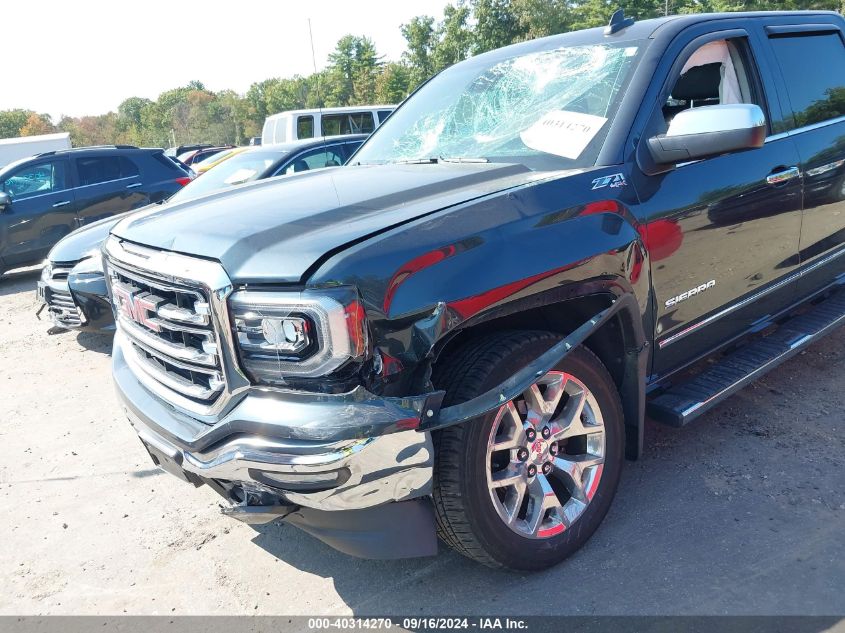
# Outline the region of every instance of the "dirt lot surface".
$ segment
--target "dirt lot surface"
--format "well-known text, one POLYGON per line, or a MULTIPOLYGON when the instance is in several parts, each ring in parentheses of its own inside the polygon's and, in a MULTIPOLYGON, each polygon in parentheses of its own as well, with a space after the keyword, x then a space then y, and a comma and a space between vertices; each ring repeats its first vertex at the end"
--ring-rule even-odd
POLYGON ((648 425, 646 457, 626 466, 617 499, 604 525, 581 552, 552 571, 529 576, 488 570, 443 548, 438 558, 374 562, 348 558, 290 526, 272 524, 257 530, 218 515, 218 497, 208 488, 195 489, 155 469, 117 406, 110 379, 110 338, 69 332, 47 336, 48 323, 35 320, 34 271, 0 280, 0 567, 3 571, 0 613, 7 614, 450 614, 845 614, 845 328, 835 333, 682 431, 648 425))

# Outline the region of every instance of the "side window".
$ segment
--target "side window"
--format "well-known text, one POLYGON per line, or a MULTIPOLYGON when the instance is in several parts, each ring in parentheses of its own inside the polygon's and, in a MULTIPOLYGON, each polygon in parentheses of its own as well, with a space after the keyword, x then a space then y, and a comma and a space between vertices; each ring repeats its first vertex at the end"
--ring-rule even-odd
POLYGON ((663 107, 664 131, 679 112, 687 109, 704 106, 726 104, 752 104, 763 105, 754 88, 753 78, 747 41, 743 38, 711 41, 696 49, 684 64, 680 75, 674 84, 669 97, 663 107))
POLYGON ((362 145, 363 141, 356 141, 349 143, 345 143, 344 148, 345 158, 344 165, 348 160, 358 149, 362 145))
POLYGON ((282 171, 283 174, 299 173, 299 172, 330 167, 339 166, 343 164, 344 160, 341 154, 335 149, 320 148, 304 154, 297 158, 282 171))
POLYGON ((14 200, 23 199, 67 189, 67 161, 56 161, 54 162, 46 162, 30 165, 14 173, 2 183, 2 190, 8 194, 14 200))
POLYGON ((300 139, 314 138, 314 117, 309 115, 298 116, 297 123, 297 138, 300 139))
POLYGON ((91 157, 89 158, 78 158, 76 161, 81 186, 96 184, 116 180, 121 178, 121 174, 120 161, 118 157, 91 157))
POLYGON ((824 34, 778 36, 770 38, 771 45, 782 72, 794 116, 794 125, 789 128, 797 128, 845 116, 845 46, 839 33, 824 34))
POLYGON ((122 178, 132 177, 139 176, 140 172, 136 164, 130 159, 121 155, 120 159, 120 174, 122 178))
POLYGON ((385 122, 384 121, 392 114, 392 110, 382 110, 378 111, 378 116, 380 124, 385 122))
POLYGON ((343 135, 347 134, 370 133, 374 130, 375 126, 372 112, 332 114, 323 115, 321 119, 322 133, 323 136, 343 135))

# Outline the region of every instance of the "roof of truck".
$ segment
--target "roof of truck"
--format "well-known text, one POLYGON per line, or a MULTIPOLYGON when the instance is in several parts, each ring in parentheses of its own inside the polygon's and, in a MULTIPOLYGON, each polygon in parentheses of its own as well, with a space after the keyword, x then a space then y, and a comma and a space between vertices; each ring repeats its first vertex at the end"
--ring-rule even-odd
POLYGON ((707 13, 675 15, 638 21, 612 34, 606 35, 604 26, 559 34, 518 43, 484 53, 461 63, 471 62, 475 59, 481 60, 500 57, 504 59, 516 55, 553 49, 563 46, 587 45, 602 42, 610 43, 637 40, 653 39, 662 34, 676 33, 685 28, 696 24, 720 20, 736 20, 787 17, 800 18, 803 22, 809 18, 823 16, 829 23, 831 17, 841 24, 844 17, 835 11, 770 11, 707 13))

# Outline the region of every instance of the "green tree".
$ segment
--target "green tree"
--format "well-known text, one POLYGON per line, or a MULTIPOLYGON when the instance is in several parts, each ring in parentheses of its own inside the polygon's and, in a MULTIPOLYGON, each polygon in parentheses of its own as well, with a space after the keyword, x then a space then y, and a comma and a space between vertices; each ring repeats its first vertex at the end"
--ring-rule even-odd
POLYGON ((324 86, 326 104, 341 106, 371 102, 374 96, 377 75, 383 62, 377 51, 374 43, 370 38, 351 35, 346 35, 339 40, 335 49, 329 56, 328 81, 324 86))
POLYGON ((29 110, 16 109, 12 110, 0 111, 0 138, 12 138, 20 136, 20 130, 25 125, 30 116, 35 113, 29 110))
POLYGON ((395 104, 401 102, 407 95, 409 91, 409 85, 410 71, 406 65, 399 63, 388 63, 383 68, 376 81, 376 89, 374 101, 377 103, 390 104, 395 104))
POLYGON ((370 38, 362 37, 357 43, 353 73, 351 105, 372 104, 375 99, 376 85, 378 76, 384 64, 383 57, 378 55, 374 42, 370 38))
POLYGON ((33 112, 29 115, 25 124, 19 129, 20 136, 31 136, 54 133, 56 129, 49 116, 45 114, 37 114, 33 112))
POLYGON ((470 8, 466 5, 458 3, 458 5, 448 4, 444 10, 444 19, 438 26, 435 32, 435 40, 434 49, 431 57, 433 70, 437 72, 467 58, 472 44, 472 34, 467 25, 470 14, 470 8))
POLYGON ((431 76, 434 70, 432 57, 436 42, 434 17, 429 16, 416 16, 407 24, 402 25, 401 32, 406 41, 406 50, 403 54, 403 58, 409 69, 409 86, 412 90, 431 76))
POLYGON ((499 48, 523 40, 527 34, 527 28, 520 18, 511 0, 472 0, 471 7, 475 25, 473 32, 472 53, 476 54, 499 48))

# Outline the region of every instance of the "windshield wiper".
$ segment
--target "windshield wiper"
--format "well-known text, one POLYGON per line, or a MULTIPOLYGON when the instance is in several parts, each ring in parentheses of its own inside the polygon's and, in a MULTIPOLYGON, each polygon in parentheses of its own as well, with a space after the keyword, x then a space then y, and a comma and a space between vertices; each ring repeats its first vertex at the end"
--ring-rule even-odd
POLYGON ((456 163, 487 163, 491 162, 487 159, 482 157, 444 157, 442 156, 438 159, 443 162, 456 163))
POLYGON ((440 156, 438 157, 430 157, 426 158, 410 159, 398 161, 394 164, 437 164, 441 162, 450 163, 489 163, 488 159, 481 157, 448 157, 440 156))
POLYGON ((397 161, 396 160, 395 164, 436 164, 441 160, 436 157, 431 157, 429 158, 410 159, 397 161))

